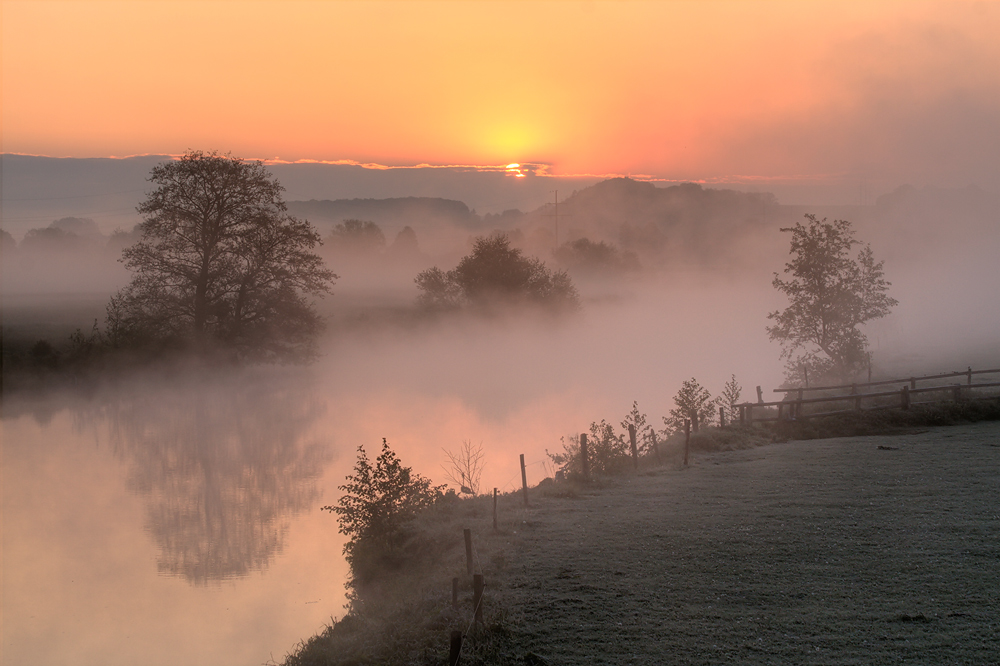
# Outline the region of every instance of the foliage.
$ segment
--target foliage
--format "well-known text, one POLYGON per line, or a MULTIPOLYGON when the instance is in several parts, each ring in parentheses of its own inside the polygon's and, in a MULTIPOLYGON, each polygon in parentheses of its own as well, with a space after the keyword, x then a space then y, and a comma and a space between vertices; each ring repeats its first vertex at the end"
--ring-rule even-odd
POLYGON ((685 420, 692 420, 692 430, 696 431, 702 426, 706 426, 712 423, 717 411, 718 399, 713 399, 709 391, 701 385, 694 377, 683 382, 681 388, 674 397, 675 409, 670 410, 669 417, 662 417, 668 434, 685 430, 685 420), (696 413, 697 418, 691 418, 696 413))
POLYGON ((312 251, 320 238, 308 222, 288 216, 280 184, 271 178, 264 165, 214 153, 190 152, 180 159, 155 166, 149 179, 156 187, 137 209, 143 216, 140 241, 124 250, 122 261, 134 274, 130 283, 110 300, 107 315, 108 336, 114 346, 170 345, 228 349, 238 357, 258 361, 300 361, 315 355, 315 339, 323 323, 305 296, 327 293, 336 277, 312 251))
POLYGON ((462 258, 456 268, 446 272, 436 267, 421 272, 415 279, 419 291, 418 304, 429 309, 444 309, 466 306, 485 308, 500 304, 513 304, 530 303, 558 310, 579 308, 579 296, 566 271, 550 271, 539 259, 525 257, 520 249, 511 246, 510 238, 501 232, 474 240, 472 253, 462 258))
POLYGON ((782 345, 781 357, 787 360, 786 370, 790 380, 797 379, 805 366, 816 379, 845 380, 854 375, 867 363, 868 340, 858 327, 868 321, 886 316, 898 302, 886 295, 890 283, 884 279, 883 262, 876 262, 870 247, 865 245, 854 260, 849 255, 852 248, 859 244, 849 221, 835 220, 831 223, 807 213, 808 225, 799 224, 781 230, 792 234, 790 254, 794 255, 783 271, 792 277, 786 281, 775 273, 772 285, 790 299, 787 309, 767 314, 775 324, 766 328, 770 338, 782 345))
POLYGON ((386 240, 383 232, 379 226, 373 222, 354 219, 346 219, 334 227, 330 237, 330 243, 334 250, 341 252, 349 252, 357 254, 370 254, 383 250, 386 245, 386 240))
POLYGON ((464 440, 461 446, 457 452, 452 452, 448 450, 443 450, 449 462, 445 467, 446 479, 460 488, 461 493, 478 495, 480 491, 480 482, 484 464, 484 452, 481 443, 475 446, 468 440, 464 440))
POLYGON ((630 425, 635 427, 637 442, 637 446, 642 453, 646 453, 652 450, 653 440, 655 436, 655 432, 652 426, 647 424, 647 415, 639 412, 637 405, 637 401, 633 401, 633 405, 631 410, 626 416, 620 424, 622 429, 627 433, 630 425))
POLYGON ((638 256, 632 251, 623 251, 612 244, 602 241, 594 242, 586 238, 581 238, 564 244, 554 252, 554 258, 563 266, 570 270, 603 275, 615 275, 640 271, 638 256))
POLYGON ((356 579, 364 580, 378 570, 379 565, 392 561, 407 534, 407 527, 422 509, 434 503, 441 495, 442 486, 432 486, 430 480, 414 473, 410 467, 405 467, 383 437, 382 451, 372 466, 362 445, 358 449, 358 457, 353 474, 348 476, 345 484, 338 487, 345 493, 334 506, 323 506, 322 510, 331 511, 338 516, 340 533, 350 537, 344 548, 344 552, 356 579))
MULTIPOLYGON (((600 423, 591 422, 588 440, 588 457, 591 474, 611 474, 621 470, 628 461, 630 456, 628 445, 625 436, 615 434, 613 426, 602 419, 600 423)), ((580 475, 583 471, 579 436, 559 438, 563 445, 563 453, 546 453, 553 462, 567 475, 580 475)))
POLYGON ((719 398, 720 404, 724 409, 728 423, 733 423, 739 419, 739 410, 734 406, 739 403, 742 393, 742 387, 736 380, 735 375, 731 375, 730 379, 724 386, 719 398))

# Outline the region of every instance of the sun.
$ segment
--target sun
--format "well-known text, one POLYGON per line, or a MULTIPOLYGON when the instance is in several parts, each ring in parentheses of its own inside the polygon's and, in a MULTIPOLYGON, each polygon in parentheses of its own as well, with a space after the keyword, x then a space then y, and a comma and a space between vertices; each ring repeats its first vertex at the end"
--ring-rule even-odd
POLYGON ((507 175, 511 175, 517 178, 522 178, 526 177, 526 173, 522 170, 520 163, 513 163, 506 165, 505 170, 507 175))

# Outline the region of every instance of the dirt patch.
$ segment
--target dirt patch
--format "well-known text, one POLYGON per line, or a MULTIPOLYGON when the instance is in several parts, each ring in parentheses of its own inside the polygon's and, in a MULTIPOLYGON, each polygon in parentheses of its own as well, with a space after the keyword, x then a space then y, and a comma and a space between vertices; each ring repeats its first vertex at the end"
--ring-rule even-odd
POLYGON ((610 481, 567 497, 536 498, 518 531, 510 564, 503 573, 502 598, 520 654, 535 653, 553 664, 865 664, 904 661, 923 663, 997 663, 1000 658, 1000 428, 996 422, 930 430, 906 435, 786 442, 753 449, 698 455, 689 469, 669 469, 610 481))

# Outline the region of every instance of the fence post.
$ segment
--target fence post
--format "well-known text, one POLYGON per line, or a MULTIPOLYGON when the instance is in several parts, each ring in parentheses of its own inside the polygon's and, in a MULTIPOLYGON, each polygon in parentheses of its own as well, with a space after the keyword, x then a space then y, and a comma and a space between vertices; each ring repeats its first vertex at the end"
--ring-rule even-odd
POLYGON ((482 600, 484 587, 484 578, 482 574, 475 574, 473 580, 474 595, 473 599, 474 607, 474 617, 476 622, 481 624, 483 621, 482 600))
POLYGON ((628 428, 631 447, 631 452, 634 464, 634 468, 638 471, 638 458, 636 438, 636 430, 634 424, 629 424, 628 428))
POLYGON ((455 576, 452 580, 452 608, 456 610, 458 609, 458 600, 459 578, 455 576))
POLYGON ((472 576, 473 573, 473 557, 472 550, 471 529, 465 528, 463 531, 467 563, 467 573, 472 576))
POLYGON ((746 407, 747 421, 748 425, 752 425, 753 421, 752 414, 752 404, 747 403, 746 407))
POLYGON ((684 465, 685 467, 688 466, 689 452, 690 439, 691 429, 691 420, 685 420, 685 442, 684 465))
POLYGON ((529 505, 528 492, 528 488, 526 478, 526 471, 524 458, 524 454, 520 454, 520 466, 521 472, 524 503, 527 508, 529 505))
POLYGON ((584 479, 589 479, 590 474, 590 470, 587 446, 587 436, 585 433, 581 433, 580 438, 580 445, 582 465, 583 475, 584 479))
POLYGON ((724 407, 720 405, 719 410, 719 414, 720 428, 725 427, 725 411, 724 407))
POLYGON ((971 366, 968 366, 967 373, 967 383, 970 387, 972 384, 972 373, 971 366))
POLYGON ((498 520, 497 507, 498 489, 494 487, 493 492, 493 528, 494 532, 498 531, 498 520))
POLYGON ((904 410, 910 410, 910 394, 909 396, 910 386, 904 386, 901 390, 901 408, 904 410))
POLYGON ((778 405, 778 412, 777 419, 779 422, 783 420, 784 416, 783 415, 784 402, 780 402, 778 405))
POLYGON ((462 632, 458 630, 452 630, 450 638, 449 666, 459 666, 462 643, 462 632))
POLYGON ((762 392, 761 386, 756 386, 757 400, 758 403, 763 403, 762 392))

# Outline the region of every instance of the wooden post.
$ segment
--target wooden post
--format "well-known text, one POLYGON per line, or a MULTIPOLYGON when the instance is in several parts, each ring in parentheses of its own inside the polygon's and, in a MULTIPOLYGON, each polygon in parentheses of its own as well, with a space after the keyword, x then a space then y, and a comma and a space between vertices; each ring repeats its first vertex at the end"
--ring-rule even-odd
POLYGON ((529 506, 528 493, 528 488, 526 478, 526 471, 524 458, 524 454, 520 454, 520 463, 522 482, 524 501, 525 507, 529 506))
POLYGON ((757 386, 756 389, 758 401, 758 403, 763 403, 762 392, 761 386, 757 386))
POLYGON ((967 383, 970 387, 972 384, 972 373, 971 366, 968 366, 967 373, 967 383))
POLYGON ((752 416, 752 404, 748 403, 747 403, 746 407, 747 421, 748 425, 752 425, 753 421, 752 416))
POLYGON ((904 410, 910 410, 910 394, 909 396, 910 387, 904 386, 901 390, 901 408, 904 410))
POLYGON ((719 410, 719 420, 720 428, 725 427, 725 411, 724 407, 720 405, 719 410))
POLYGON ((781 402, 778 405, 778 413, 777 418, 779 422, 785 419, 783 414, 784 410, 784 404, 785 403, 781 402))
POLYGON ((463 529, 467 563, 467 573, 471 576, 473 573, 473 557, 471 533, 471 529, 463 529))
POLYGON ((484 588, 484 578, 482 574, 475 574, 473 578, 474 595, 473 598, 475 622, 482 623, 483 619, 482 600, 484 588))
POLYGON ((587 445, 587 435, 583 432, 580 436, 580 444, 582 467, 584 479, 589 479, 590 473, 590 469, 587 445))
POLYGON ((636 430, 634 424, 629 424, 628 428, 631 447, 631 452, 635 469, 638 470, 638 458, 636 438, 636 430))
POLYGON ((497 509, 498 489, 494 487, 493 494, 493 529, 495 532, 498 531, 498 518, 497 509))
POLYGON ((452 608, 456 610, 458 609, 458 601, 459 579, 457 576, 452 579, 452 608))
POLYGON ((460 662, 461 649, 462 645, 462 632, 458 630, 451 631, 450 639, 449 666, 459 666, 460 662))
POLYGON ((690 439, 691 429, 691 424, 690 420, 685 420, 685 442, 684 465, 685 467, 688 466, 689 452, 690 439))

